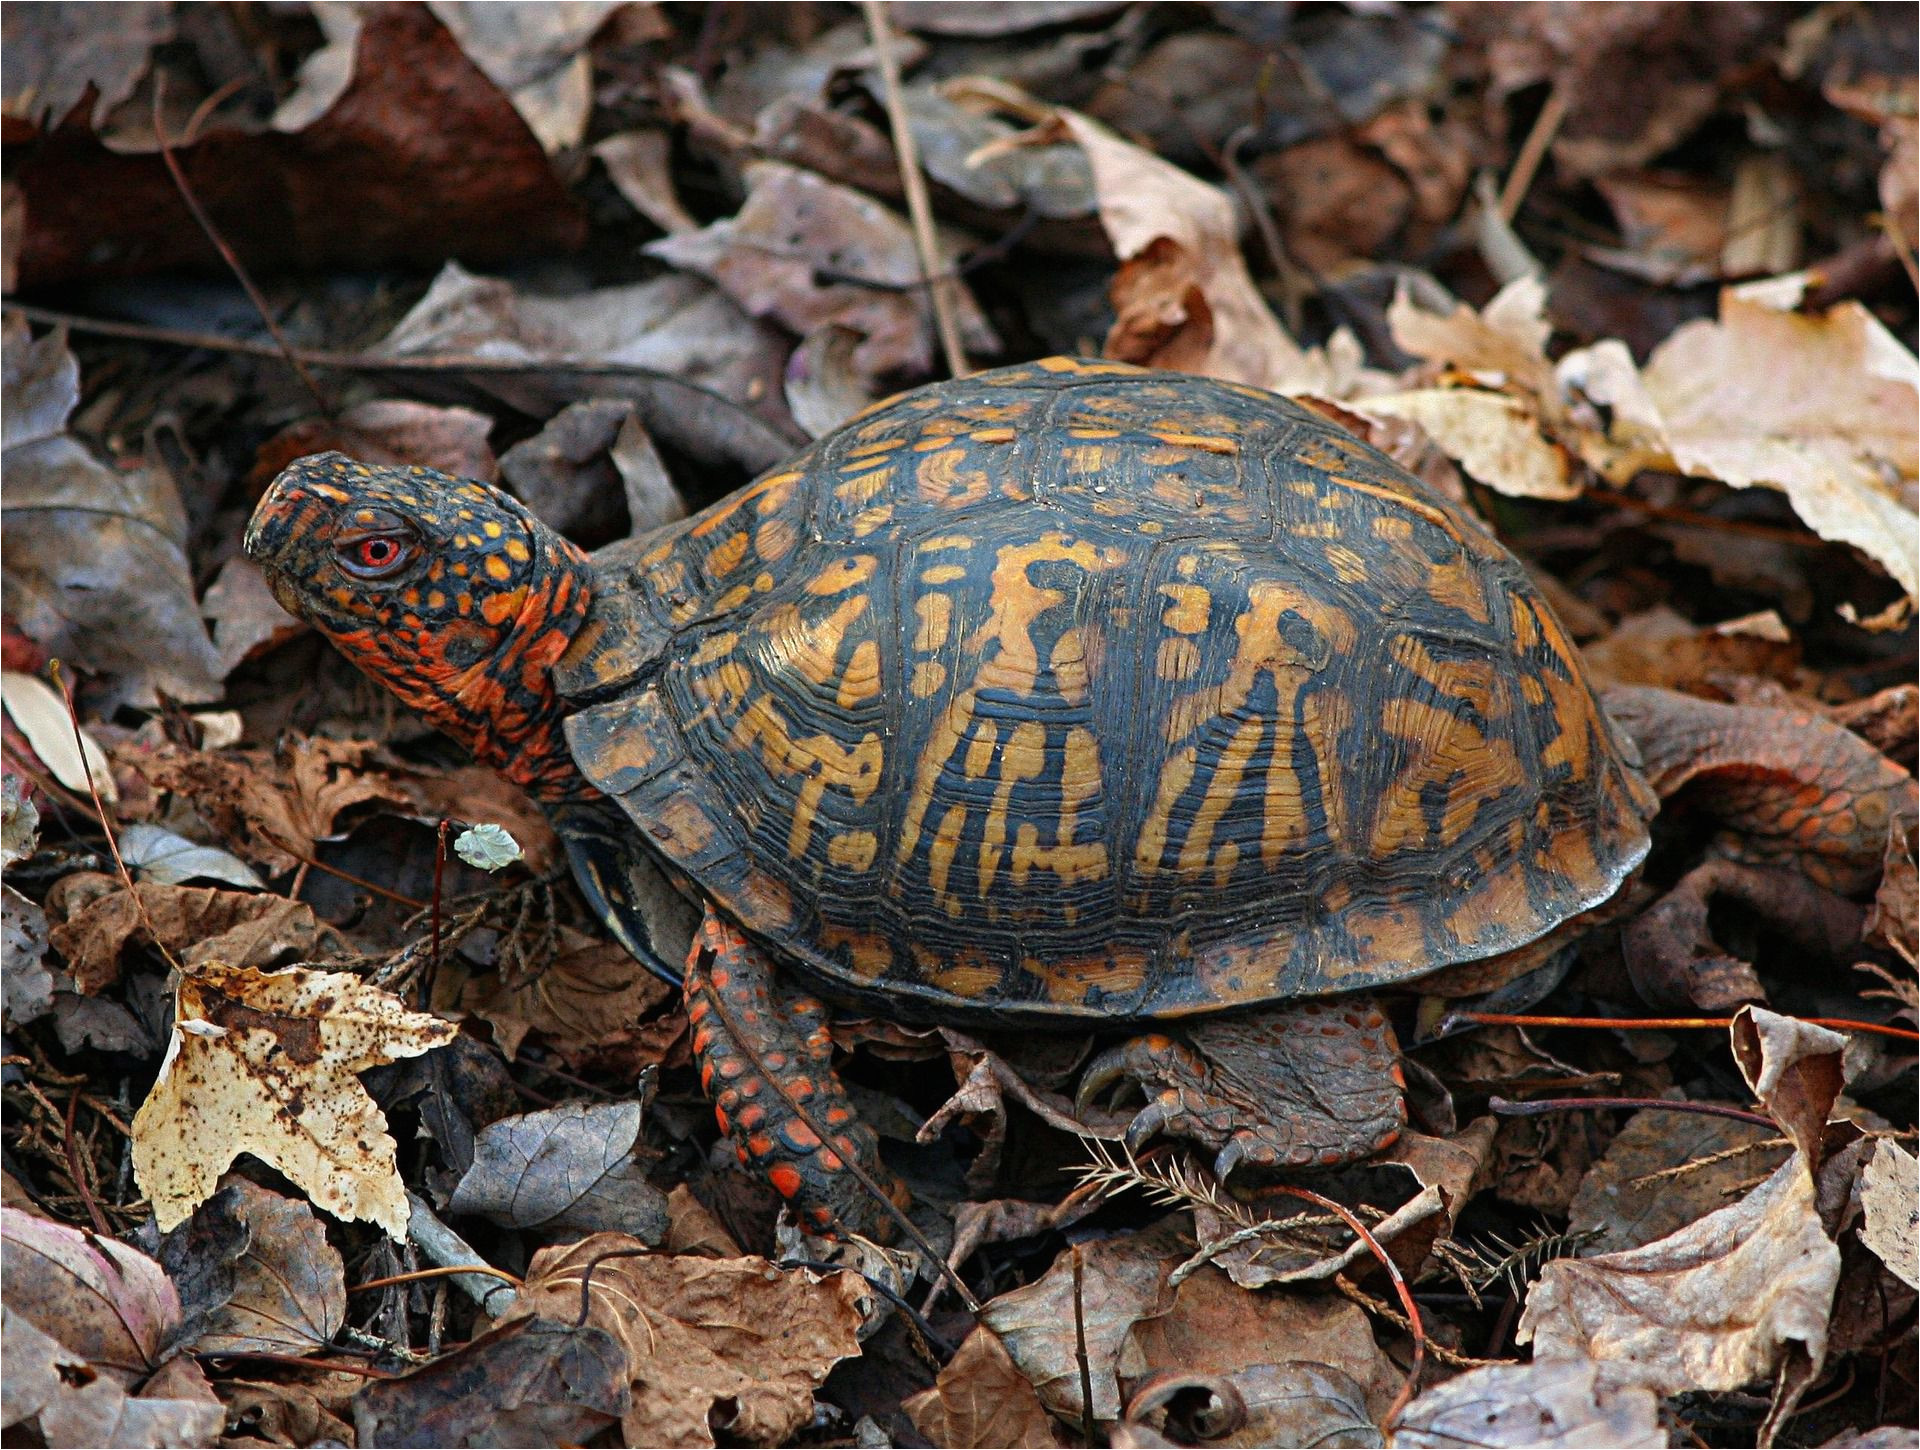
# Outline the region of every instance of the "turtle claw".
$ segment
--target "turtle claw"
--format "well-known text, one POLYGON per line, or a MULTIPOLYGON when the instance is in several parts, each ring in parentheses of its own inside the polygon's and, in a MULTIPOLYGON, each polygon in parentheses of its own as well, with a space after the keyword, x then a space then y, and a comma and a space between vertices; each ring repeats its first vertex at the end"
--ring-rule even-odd
POLYGON ((1216 1154, 1212 1167, 1213 1176, 1222 1183, 1226 1182, 1235 1168, 1249 1155, 1245 1141, 1242 1137, 1236 1136, 1228 1141, 1216 1154))
POLYGON ((1136 1114, 1124 1132, 1123 1143, 1129 1154, 1137 1154, 1172 1121, 1179 1109, 1178 1098, 1171 1094, 1165 1094, 1151 1101, 1136 1114))
POLYGON ((1075 1095, 1074 1104, 1076 1116, 1084 1120, 1087 1113, 1102 1092, 1123 1079, 1134 1075, 1129 1071, 1130 1055, 1135 1043, 1129 1042, 1106 1049, 1094 1058, 1086 1067, 1075 1095))

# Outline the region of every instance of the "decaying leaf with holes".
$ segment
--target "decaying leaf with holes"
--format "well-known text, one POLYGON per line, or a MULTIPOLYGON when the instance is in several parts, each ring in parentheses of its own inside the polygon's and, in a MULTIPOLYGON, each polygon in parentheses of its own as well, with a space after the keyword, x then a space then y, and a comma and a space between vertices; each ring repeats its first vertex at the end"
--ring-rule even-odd
POLYGON ((345 974, 296 969, 274 973, 207 962, 184 968, 177 992, 176 1023, 161 1074, 132 1124, 135 1179, 150 1199, 163 1232, 180 1223, 215 1190, 220 1174, 244 1151, 270 1164, 309 1194, 315 1205, 341 1218, 371 1220, 397 1239, 405 1233, 408 1207, 385 1117, 353 1075, 368 1068, 423 1053, 453 1040, 454 1025, 407 1009, 398 999, 345 974))

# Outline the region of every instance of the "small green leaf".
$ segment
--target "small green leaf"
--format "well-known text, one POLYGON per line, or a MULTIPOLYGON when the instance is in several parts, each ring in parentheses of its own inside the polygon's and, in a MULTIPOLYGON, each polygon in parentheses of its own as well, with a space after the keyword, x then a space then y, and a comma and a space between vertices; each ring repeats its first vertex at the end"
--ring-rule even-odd
POLYGON ((454 848, 459 857, 471 866, 490 872, 498 871, 523 859, 523 852, 518 842, 505 828, 496 824, 484 823, 467 828, 455 839, 454 848))

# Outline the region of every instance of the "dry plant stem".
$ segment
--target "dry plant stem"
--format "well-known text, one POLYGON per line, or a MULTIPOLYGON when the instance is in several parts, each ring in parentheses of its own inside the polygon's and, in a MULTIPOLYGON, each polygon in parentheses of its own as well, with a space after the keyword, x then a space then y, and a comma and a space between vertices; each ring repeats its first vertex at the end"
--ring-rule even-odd
POLYGON ((329 400, 303 365, 280 330, 265 299, 236 255, 213 224, 187 180, 167 136, 161 114, 165 85, 165 74, 156 72, 152 119, 156 143, 163 161, 183 201, 199 226, 242 286, 279 349, 279 354, 295 372, 322 414, 330 417, 334 411, 329 400))
POLYGON ((454 1284, 485 1313, 497 1320, 511 1312, 517 1300, 517 1290, 497 1281, 502 1274, 487 1262, 440 1220, 424 1200, 409 1189, 407 1196, 410 1212, 406 1237, 429 1259, 441 1266, 472 1271, 452 1276, 454 1284))
MULTIPOLYGON (((1630 1030, 1728 1029, 1732 1024, 1732 1017, 1615 1018, 1491 1013, 1459 1011, 1450 1014, 1440 1027, 1443 1032, 1449 1023, 1469 1021, 1485 1025, 1511 1025, 1530 1027, 1610 1028, 1630 1030)), ((1838 1031, 1854 1031, 1888 1036, 1911 1041, 1920 1041, 1920 1032, 1884 1024, 1841 1018, 1807 1017, 1796 1019, 1838 1031)))
POLYGON ((949 375, 959 379, 970 371, 961 336, 954 293, 955 282, 941 267, 930 203, 904 98, 899 68, 883 0, 862 0, 862 9, 882 79, 891 132, 922 271, 949 375))
POLYGON ((335 1372, 352 1376, 383 1381, 403 1378, 404 1374, 376 1369, 371 1366, 345 1361, 316 1359, 311 1357, 263 1351, 254 1352, 225 1350, 216 1352, 196 1352, 191 1356, 202 1363, 217 1364, 232 1360, 286 1365, 305 1371, 335 1372))
POLYGON ((506 1271, 487 1265, 441 1266, 387 1276, 348 1286, 347 1293, 357 1293, 394 1285, 465 1274, 487 1274, 498 1278, 517 1290, 524 1287, 524 1281, 506 1271))
POLYGON ((1075 1355, 1082 1397, 1081 1427, 1084 1444, 1091 1450, 1096 1444, 1092 1402, 1093 1394, 1090 1363, 1086 1340, 1084 1301, 1084 1268, 1082 1247, 1075 1243, 1071 1248, 1074 1320, 1076 1347, 1075 1355))
MULTIPOLYGON (((860 1165, 850 1157, 843 1157, 844 1166, 882 1209, 890 1216, 927 1260, 953 1287, 969 1311, 977 1317, 983 1307, 953 1268, 938 1254, 922 1232, 860 1165)), ((834 1135, 808 1108, 791 1094, 785 1085, 770 1069, 717 991, 708 999, 726 1031, 731 1035, 758 1075, 815 1135, 821 1143, 833 1142, 834 1135)))
MULTIPOLYGON (((1332 1281, 1335 1290, 1349 1301, 1404 1332, 1411 1332, 1411 1326, 1406 1316, 1384 1301, 1367 1294, 1344 1277, 1336 1275, 1332 1281)), ((1437 1362, 1452 1368, 1471 1369, 1516 1363, 1513 1359, 1471 1357, 1460 1353, 1437 1342, 1428 1342, 1427 1350, 1437 1362)))
POLYGON ((1489 1108, 1495 1115, 1505 1117, 1525 1117, 1540 1116, 1555 1112, 1590 1110, 1667 1111, 1725 1118, 1770 1128, 1777 1126, 1772 1119, 1763 1115, 1710 1103, 1627 1097, 1559 1098, 1517 1102, 1496 1095, 1489 1098, 1489 1108))
POLYGON ((77 1089, 71 1094, 64 1118, 63 1133, 63 1148, 74 1186, 98 1234, 104 1237, 112 1237, 113 1232, 93 1195, 89 1174, 75 1139, 75 1125, 81 1094, 77 1089))
POLYGON ((1508 224, 1514 220, 1537 172, 1538 168, 1567 114, 1568 104, 1564 86, 1557 82, 1548 95, 1500 191, 1497 204, 1500 215, 1508 224))

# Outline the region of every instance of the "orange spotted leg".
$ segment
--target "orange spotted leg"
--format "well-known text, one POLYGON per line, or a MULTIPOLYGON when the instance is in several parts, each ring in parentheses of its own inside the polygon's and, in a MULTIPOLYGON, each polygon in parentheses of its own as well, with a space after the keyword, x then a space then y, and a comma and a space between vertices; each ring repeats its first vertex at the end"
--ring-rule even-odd
POLYGON ((694 1055, 722 1132, 730 1136, 742 1166, 765 1177, 790 1205, 806 1230, 823 1234, 859 1233, 880 1240, 888 1236, 893 1222, 845 1164, 852 1159, 903 1208, 909 1200, 905 1187, 881 1164, 875 1132, 859 1120, 831 1064, 832 1044, 823 1003, 810 995, 775 991, 769 959, 736 927, 709 911, 693 943, 684 985, 694 1055), (762 1074, 761 1067, 832 1136, 825 1143, 762 1074))
POLYGON ((1370 997, 1349 996, 1198 1023, 1175 1036, 1146 1034, 1107 1050, 1088 1064, 1077 1097, 1082 1111, 1105 1089, 1127 1079, 1138 1084, 1148 1100, 1126 1130, 1126 1146, 1135 1151, 1160 1132, 1189 1139, 1215 1152, 1214 1172, 1223 1179, 1240 1163, 1270 1169, 1336 1165, 1385 1148, 1397 1138, 1405 1123, 1404 1082, 1392 1027, 1370 997))

